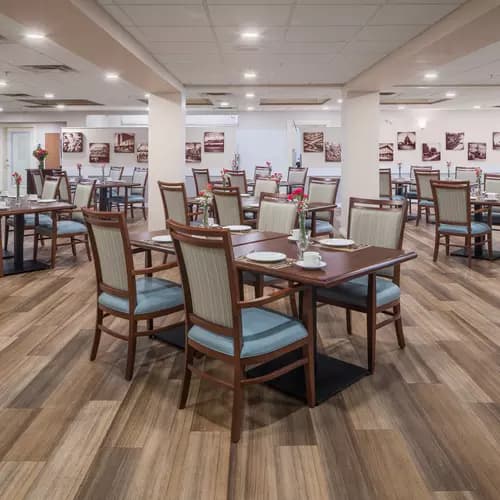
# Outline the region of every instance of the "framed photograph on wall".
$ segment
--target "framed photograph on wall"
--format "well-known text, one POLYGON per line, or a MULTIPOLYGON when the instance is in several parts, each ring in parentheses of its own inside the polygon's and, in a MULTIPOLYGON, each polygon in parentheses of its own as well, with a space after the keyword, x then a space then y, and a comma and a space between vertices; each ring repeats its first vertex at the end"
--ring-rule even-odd
POLYGON ((89 143, 89 163, 109 163, 110 159, 110 143, 89 143))
POLYGON ((450 150, 459 151, 464 150, 464 132, 446 132, 446 150, 450 150))
POLYGON ((62 132, 62 144, 63 148, 62 149, 64 153, 83 153, 83 144, 84 138, 83 133, 79 132, 62 132))
POLYGON ((202 151, 201 142, 185 142, 185 163, 200 163, 201 161, 202 151))
POLYGON ((438 143, 422 143, 422 161, 441 161, 441 145, 438 143))
POLYGON ((137 162, 140 163, 147 163, 148 161, 148 144, 146 143, 139 143, 137 147, 137 162))
POLYGON ((500 150, 500 132, 493 132, 492 137, 492 146, 493 150, 500 150))
POLYGON ((394 143, 379 143, 379 161, 382 162, 393 162, 394 160, 394 143))
POLYGON ((416 150, 416 132, 398 132, 397 135, 398 150, 416 150))
POLYGON ((115 153, 134 153, 135 147, 135 134, 131 133, 115 133, 115 137, 114 150, 115 153))
POLYGON ((478 142, 469 142, 468 145, 468 160, 486 160, 486 155, 487 147, 486 143, 478 142))
POLYGON ((325 162, 341 162, 341 145, 339 144, 327 141, 325 144, 325 162))
POLYGON ((224 153, 224 132, 204 132, 204 153, 224 153))
POLYGON ((323 152, 324 148, 324 132, 303 132, 303 153, 319 153, 323 152))

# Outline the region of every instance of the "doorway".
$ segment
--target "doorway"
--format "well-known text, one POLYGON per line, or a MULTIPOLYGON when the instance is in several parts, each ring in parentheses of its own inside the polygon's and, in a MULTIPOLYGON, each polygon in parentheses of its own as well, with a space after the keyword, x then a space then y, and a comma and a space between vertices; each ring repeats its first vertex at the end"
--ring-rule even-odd
POLYGON ((31 168, 32 160, 32 129, 9 129, 8 132, 7 142, 8 146, 8 161, 9 163, 8 178, 4 184, 8 188, 14 185, 14 181, 12 177, 13 172, 17 172, 22 175, 22 186, 25 187, 26 183, 27 169, 31 168))

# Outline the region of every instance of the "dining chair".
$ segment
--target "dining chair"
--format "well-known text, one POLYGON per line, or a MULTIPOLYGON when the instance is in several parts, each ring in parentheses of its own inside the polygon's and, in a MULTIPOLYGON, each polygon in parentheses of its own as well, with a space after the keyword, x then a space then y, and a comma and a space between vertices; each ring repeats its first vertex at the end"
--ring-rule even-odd
POLYGON ((262 192, 260 196, 259 209, 257 219, 257 229, 260 231, 275 232, 289 235, 297 223, 297 209, 296 204, 288 202, 286 199, 276 196, 269 195, 268 193, 262 192))
MULTIPOLYGON (((405 348, 405 343, 401 316, 400 297, 400 265, 379 270, 372 282, 368 276, 353 279, 331 288, 317 288, 317 301, 346 309, 346 319, 348 335, 352 334, 351 310, 367 314, 367 344, 368 370, 373 373, 375 366, 375 356, 376 330, 394 321, 399 348, 405 348), (377 323, 377 313, 384 313, 389 318, 377 323), (372 287, 375 287, 375 303, 370 303, 372 287)), ((348 226, 348 233, 347 237, 362 245, 370 245, 395 249, 402 249, 407 207, 407 200, 382 200, 355 198, 350 198, 349 203, 348 226)))
MULTIPOLYGON (((335 204, 340 181, 340 177, 325 178, 327 177, 310 177, 308 187, 308 198, 310 203, 314 203, 335 204)), ((311 230, 311 236, 315 237, 323 235, 332 235, 334 231, 333 221, 334 217, 334 209, 318 212, 313 212, 312 216, 306 219, 306 228, 311 230)))
POLYGON ((215 218, 218 224, 222 226, 237 225, 244 225, 244 220, 239 189, 238 187, 229 187, 224 189, 213 188, 213 201, 215 218))
POLYGON ((57 197, 59 201, 63 201, 71 204, 72 198, 70 184, 68 179, 67 172, 63 170, 57 172, 53 171, 52 176, 55 177, 60 177, 59 189, 58 190, 57 197))
MULTIPOLYGON (((51 176, 44 176, 42 191, 40 198, 43 199, 57 199, 59 192, 61 177, 51 176)), ((24 230, 34 230, 36 224, 50 224, 52 220, 51 216, 47 214, 42 213, 40 214, 24 214, 24 230)), ((6 221, 5 228, 5 238, 4 247, 7 251, 10 230, 14 227, 14 216, 9 216, 6 221)))
POLYGON ((145 202, 145 196, 148 174, 148 168, 140 167, 135 167, 132 174, 131 182, 137 185, 131 187, 129 192, 125 190, 125 195, 111 196, 111 206, 116 205, 119 212, 122 205, 126 215, 129 208, 130 210, 131 217, 134 218, 134 205, 140 205, 143 215, 143 217, 146 221, 147 217, 145 202))
POLYGON ((90 207, 93 203, 93 198, 95 187, 95 180, 91 182, 78 182, 73 201, 75 208, 71 210, 68 218, 54 221, 51 217, 48 221, 39 222, 34 229, 33 258, 36 262, 38 251, 38 246, 39 242, 51 239, 51 267, 55 268, 57 249, 58 247, 71 245, 72 253, 76 258, 76 244, 84 244, 86 249, 88 259, 91 260, 91 255, 88 237, 88 233, 81 209, 90 207), (63 243, 59 243, 60 239, 70 240, 63 243))
POLYGON ((412 201, 417 199, 416 183, 415 176, 415 171, 420 170, 427 171, 432 170, 433 166, 421 166, 412 165, 410 168, 410 183, 406 191, 405 195, 409 203, 408 205, 410 215, 412 212, 412 201))
POLYGON ((167 327, 154 328, 154 319, 180 311, 184 309, 182 286, 167 279, 153 277, 154 273, 176 267, 176 263, 136 269, 134 265, 125 212, 99 212, 83 208, 83 216, 88 230, 94 259, 97 287, 97 308, 95 334, 90 356, 91 361, 95 361, 100 341, 101 333, 105 332, 116 338, 126 341, 128 345, 125 375, 126 380, 132 380, 134 368, 137 336, 149 336, 178 326, 183 323, 172 324, 167 327), (108 317, 116 317, 128 320, 128 331, 124 333, 105 325, 103 320, 108 317), (138 330, 139 321, 146 321, 146 330, 138 330))
POLYGON ((109 176, 113 181, 120 180, 122 179, 124 168, 123 166, 111 166, 110 169, 109 176))
POLYGON ((198 196, 200 196, 202 192, 206 190, 208 184, 211 184, 210 180, 209 169, 202 169, 192 168, 192 171, 195 184, 196 194, 198 196))
POLYGON ((304 168, 288 167, 287 184, 287 190, 289 194, 293 190, 299 188, 305 189, 305 185, 307 176, 308 168, 304 168))
POLYGON ((488 213, 488 223, 472 221, 471 211, 470 185, 469 181, 431 181, 436 217, 435 242, 433 258, 434 262, 438 260, 439 246, 444 245, 448 257, 450 247, 459 247, 464 248, 468 259, 468 267, 472 266, 472 250, 477 246, 487 244, 490 259, 492 255, 492 219, 491 210, 476 210, 476 212, 488 213), (450 237, 462 237, 466 239, 464 245, 450 244, 450 237), (445 243, 441 243, 441 237, 445 237, 445 243))
POLYGON ((406 198, 401 195, 393 194, 392 177, 391 168, 379 168, 379 195, 381 199, 402 200, 406 198))
POLYGON ((244 194, 248 193, 248 188, 247 183, 246 174, 245 170, 226 170, 225 175, 228 180, 231 187, 239 187, 240 194, 244 194))
POLYGON ((40 170, 38 169, 33 169, 30 171, 30 175, 32 176, 35 189, 35 191, 38 197, 41 197, 42 192, 43 188, 43 176, 40 170))
POLYGON ((455 166, 455 179, 458 180, 465 181, 469 181, 471 185, 477 184, 476 183, 476 176, 475 167, 474 167, 455 166))
POLYGON ((426 217, 426 223, 429 223, 430 209, 434 209, 433 195, 431 185, 431 181, 436 180, 440 181, 440 170, 417 170, 415 173, 417 192, 417 213, 416 226, 418 226, 420 222, 422 211, 425 211, 426 217))
POLYGON ((185 183, 169 183, 161 181, 158 181, 164 211, 165 221, 169 219, 184 225, 200 225, 192 219, 197 214, 189 211, 185 183))
POLYGON ((260 177, 268 177, 270 176, 272 171, 272 167, 270 166, 255 166, 254 173, 254 181, 255 181, 260 177))
MULTIPOLYGON (((487 193, 497 193, 497 198, 500 198, 500 174, 486 173, 484 175, 484 191, 487 193)), ((500 206, 493 206, 491 210, 492 212, 492 224, 495 226, 500 225, 500 206)))
POLYGON ((256 179, 254 189, 254 197, 260 198, 261 193, 278 193, 279 187, 279 182, 275 179, 268 177, 260 177, 256 179))
POLYGON ((261 307, 297 292, 300 288, 292 287, 278 291, 268 296, 248 301, 239 300, 239 287, 230 234, 228 230, 193 228, 167 221, 173 239, 181 273, 184 293, 186 332, 183 383, 179 406, 180 410, 185 408, 192 374, 232 390, 233 396, 231 434, 231 440, 234 444, 240 440, 244 399, 243 389, 248 384, 266 382, 303 365, 305 373, 308 407, 315 407, 314 363, 312 325, 312 317, 303 318, 307 328, 299 320, 267 308, 261 307), (247 378, 246 368, 251 365, 255 366, 279 357, 286 353, 301 350, 301 357, 265 375, 253 378, 247 378), (232 373, 230 380, 221 378, 201 369, 195 361, 195 354, 216 359, 230 366, 232 373))

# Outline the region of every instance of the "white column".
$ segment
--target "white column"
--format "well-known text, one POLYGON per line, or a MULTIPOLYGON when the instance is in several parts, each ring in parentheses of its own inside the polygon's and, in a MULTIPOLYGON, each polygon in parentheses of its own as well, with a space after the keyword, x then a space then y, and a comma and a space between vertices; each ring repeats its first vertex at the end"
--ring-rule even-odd
POLYGON ((347 235, 347 221, 349 202, 350 197, 378 198, 379 194, 378 161, 379 121, 379 92, 352 93, 347 91, 344 96, 342 107, 342 171, 341 184, 342 202, 341 231, 347 235))
POLYGON ((165 228, 164 212, 157 182, 160 180, 168 182, 185 182, 185 97, 183 93, 169 93, 163 94, 151 95, 149 99, 149 164, 148 187, 148 230, 156 230, 165 228))

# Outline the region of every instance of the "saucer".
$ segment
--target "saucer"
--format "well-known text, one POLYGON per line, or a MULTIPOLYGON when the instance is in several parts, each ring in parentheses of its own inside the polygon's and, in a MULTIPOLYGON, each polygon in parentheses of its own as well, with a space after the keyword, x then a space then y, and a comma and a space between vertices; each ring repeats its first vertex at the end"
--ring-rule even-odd
POLYGON ((298 261, 294 263, 296 264, 296 265, 304 269, 310 270, 314 270, 321 269, 327 266, 327 263, 323 261, 322 261, 317 265, 307 265, 303 262, 305 261, 298 261))

